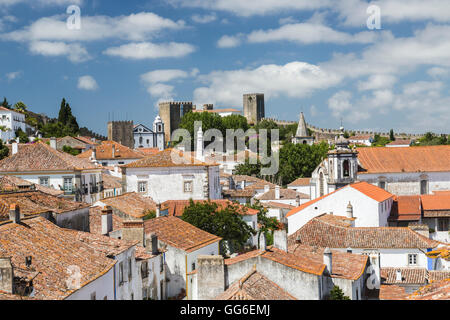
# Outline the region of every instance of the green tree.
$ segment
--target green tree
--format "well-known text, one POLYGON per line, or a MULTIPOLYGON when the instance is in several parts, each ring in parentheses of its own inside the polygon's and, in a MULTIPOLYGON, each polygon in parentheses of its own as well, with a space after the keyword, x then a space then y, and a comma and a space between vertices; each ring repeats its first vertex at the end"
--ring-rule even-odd
POLYGON ((22 143, 27 143, 29 142, 29 138, 28 135, 19 128, 19 129, 15 131, 16 137, 19 137, 19 142, 22 143))
POLYGON ((373 143, 372 141, 372 146, 381 147, 383 147, 391 141, 389 138, 380 136, 381 135, 375 134, 374 139, 373 143))
POLYGON ((2 106, 8 109, 11 109, 11 104, 8 103, 10 102, 8 102, 6 97, 4 97, 4 99, 2 103, 1 102, 0 106, 2 106))
POLYGON ((143 220, 147 220, 151 219, 156 218, 156 212, 157 211, 153 210, 147 209, 149 210, 144 210, 144 215, 143 220))
MULTIPOLYGON (((184 210, 182 217, 183 220, 203 230, 220 237, 227 242, 231 251, 240 251, 250 237, 255 231, 243 220, 242 216, 239 212, 239 206, 233 204, 223 208, 219 208, 217 204, 212 202, 207 202, 195 203, 191 200, 189 205, 184 210)), ((223 248, 223 242, 222 245, 222 253, 224 253, 223 248)))
POLYGON ((395 137, 393 129, 391 129, 389 135, 390 142, 391 141, 395 141, 395 137))
POLYGON ((61 123, 66 124, 68 118, 68 114, 67 105, 65 98, 63 98, 61 104, 58 117, 58 121, 61 123))
POLYGON ((228 129, 232 129, 236 130, 241 128, 244 132, 248 130, 249 126, 247 122, 247 120, 244 116, 240 115, 232 114, 234 115, 227 116, 222 118, 222 125, 224 130, 228 129))
POLYGON ((63 152, 70 154, 74 156, 76 156, 80 154, 80 150, 76 149, 73 148, 67 145, 64 145, 62 149, 63 152))
MULTIPOLYGON (((194 127, 195 121, 202 121, 202 131, 204 132, 210 129, 216 129, 220 131, 224 135, 224 129, 222 119, 217 113, 203 112, 189 112, 182 117, 181 122, 179 127, 188 131, 190 135, 190 139, 191 151, 193 150, 194 146, 194 142, 196 138, 197 132, 194 132, 194 127)), ((206 145, 210 143, 205 141, 206 145)))
POLYGON ((27 111, 27 106, 21 101, 17 102, 13 107, 13 109, 17 111, 22 113, 26 113, 27 111))
POLYGON ((4 145, 2 140, 0 138, 0 160, 4 159, 4 158, 8 157, 9 153, 9 148, 5 145, 4 145))
POLYGON ((235 168, 233 173, 237 175, 243 175, 252 176, 256 177, 261 178, 261 171, 262 165, 260 161, 258 160, 256 164, 251 164, 249 160, 250 159, 246 159, 245 163, 238 164, 235 168))
POLYGON ((326 157, 329 147, 327 143, 321 141, 321 143, 312 145, 302 144, 296 144, 288 143, 281 148, 279 154, 279 170, 277 176, 276 181, 281 181, 281 185, 285 185, 300 177, 310 177, 315 168, 320 164, 322 160, 326 157))
POLYGON ((267 245, 273 245, 273 232, 279 229, 280 223, 275 217, 267 217, 267 209, 262 206, 257 199, 253 205, 248 205, 250 208, 258 210, 257 219, 259 226, 258 240, 260 233, 264 233, 266 240, 267 245))
POLYGON ((333 286, 332 290, 330 290, 330 300, 349 300, 351 299, 347 296, 345 296, 341 288, 337 286, 333 286))

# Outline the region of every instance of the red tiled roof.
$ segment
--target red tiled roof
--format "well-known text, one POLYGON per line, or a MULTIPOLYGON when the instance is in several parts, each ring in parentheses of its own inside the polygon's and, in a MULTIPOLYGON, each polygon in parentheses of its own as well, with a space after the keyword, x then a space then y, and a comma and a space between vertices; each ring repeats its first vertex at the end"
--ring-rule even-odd
POLYGON ((76 291, 68 288, 67 284, 68 270, 70 266, 76 266, 80 268, 81 282, 82 287, 103 275, 111 269, 116 262, 103 254, 99 249, 78 240, 74 233, 61 228, 41 217, 22 219, 20 224, 9 223, 0 223, 0 256, 12 258, 13 267, 22 270, 29 270, 38 273, 33 280, 33 285, 35 292, 35 298, 39 300, 57 300, 66 298, 76 291), (32 256, 31 270, 25 264, 26 256, 32 256))
POLYGON ((254 269, 242 278, 236 281, 224 292, 214 299, 216 300, 297 300, 292 296, 276 284, 258 272, 254 269))
POLYGON ((152 155, 157 153, 160 152, 159 148, 137 148, 139 149, 135 149, 135 151, 140 153, 145 156, 152 155))
POLYGON ((396 140, 391 142, 387 144, 388 146, 391 145, 409 145, 411 144, 411 140, 409 139, 398 139, 396 140))
POLYGON ((290 243, 295 242, 299 236, 302 244, 314 246, 336 248, 387 248, 397 249, 400 248, 419 248, 424 249, 437 247, 440 243, 425 237, 407 227, 343 227, 331 223, 325 222, 319 218, 313 218, 301 228, 293 234, 289 236, 290 243))
POLYGON ((350 187, 362 193, 376 201, 381 202, 395 196, 381 188, 366 182, 356 182, 358 183, 351 184, 327 194, 320 197, 312 200, 301 205, 290 211, 286 216, 287 217, 291 216, 299 212, 313 204, 345 188, 350 187))
POLYGON ((381 285, 380 288, 379 295, 379 299, 382 300, 404 300, 407 298, 407 294, 404 287, 399 286, 395 285, 381 285))
MULTIPOLYGON (((249 208, 243 205, 237 204, 225 199, 220 199, 218 200, 193 200, 194 203, 212 203, 217 204, 218 208, 223 209, 229 206, 237 206, 238 210, 237 212, 243 215, 256 215, 259 211, 255 209, 249 208)), ((169 200, 162 203, 162 210, 168 210, 168 215, 171 216, 181 217, 183 215, 184 209, 190 205, 190 200, 169 200)))
POLYGON ((280 208, 287 209, 291 209, 295 208, 294 206, 287 204, 273 201, 269 201, 269 202, 262 203, 262 206, 265 207, 280 208))
POLYGON ((159 240, 169 245, 187 252, 191 252, 216 242, 218 242, 223 239, 200 229, 176 217, 158 217, 144 221, 144 229, 146 234, 152 233, 156 233, 159 240))
POLYGON ((31 191, 37 190, 42 192, 48 194, 55 196, 59 196, 64 194, 64 191, 51 188, 32 183, 26 180, 10 175, 5 176, 0 176, 0 192, 11 192, 22 191, 26 190, 31 191))
POLYGON ((134 218, 141 218, 148 214, 148 211, 156 211, 156 203, 149 197, 145 197, 135 192, 131 192, 129 193, 125 193, 121 195, 100 200, 104 204, 118 210, 124 214, 128 215, 134 218))
POLYGON ((45 143, 39 142, 38 143, 25 145, 14 155, 8 157, 0 161, 0 172, 22 172, 45 171, 65 170, 66 171, 73 170, 94 169, 98 168, 95 165, 86 159, 81 159, 60 151, 55 150, 45 143))
POLYGON ((105 189, 117 189, 122 188, 122 179, 111 175, 109 174, 102 173, 102 177, 103 185, 105 189))
POLYGON ((309 186, 311 178, 299 178, 289 184, 287 185, 290 186, 309 186))
POLYGON ((450 193, 449 195, 443 194, 434 194, 432 195, 422 195, 420 196, 422 204, 422 207, 424 211, 437 210, 450 210, 450 193))
POLYGON ((440 146, 428 146, 404 148, 376 147, 358 148, 358 158, 364 171, 359 172, 358 174, 373 173, 389 173, 393 172, 397 173, 406 172, 445 172, 450 171, 450 145, 442 145, 440 146))
POLYGON ((9 193, 0 195, 0 220, 9 220, 9 209, 12 204, 16 204, 19 206, 21 213, 26 216, 49 212, 53 212, 58 214, 66 212, 73 211, 89 207, 88 203, 77 202, 54 196, 38 191, 25 191, 23 192, 9 193))
MULTIPOLYGON (((139 152, 137 152, 119 143, 112 141, 102 141, 101 145, 96 146, 96 159, 99 160, 122 159, 140 159, 144 156, 139 152), (113 155, 113 148, 115 149, 114 156, 113 155)), ((79 158, 91 158, 93 150, 90 149, 77 156, 79 158)))
POLYGON ((417 291, 408 297, 408 300, 450 300, 450 278, 448 278, 443 280, 434 282, 428 285, 421 288, 417 291))
POLYGON ((181 151, 175 149, 169 148, 157 153, 153 155, 148 156, 140 160, 121 166, 123 168, 134 168, 157 167, 174 167, 207 166, 211 165, 198 160, 181 151))
POLYGON ((396 268, 388 267, 386 268, 381 268, 381 280, 383 284, 425 284, 427 280, 428 273, 426 268, 412 268, 414 267, 396 268), (402 279, 401 281, 397 281, 397 270, 400 270, 402 279))
POLYGON ((415 221, 420 220, 421 214, 422 213, 421 206, 420 196, 397 196, 393 203, 389 220, 393 221, 415 221))
MULTIPOLYGON (((96 206, 94 207, 90 207, 89 212, 89 223, 90 233, 101 235, 102 233, 102 207, 96 206)), ((124 219, 115 214, 112 215, 113 221, 113 226, 112 231, 118 230, 123 228, 124 219)))
POLYGON ((275 189, 270 189, 270 190, 255 197, 256 199, 261 200, 293 200, 297 199, 297 195, 300 199, 308 199, 311 197, 310 196, 300 192, 296 192, 295 190, 289 189, 280 188, 280 195, 279 199, 275 199, 275 189))

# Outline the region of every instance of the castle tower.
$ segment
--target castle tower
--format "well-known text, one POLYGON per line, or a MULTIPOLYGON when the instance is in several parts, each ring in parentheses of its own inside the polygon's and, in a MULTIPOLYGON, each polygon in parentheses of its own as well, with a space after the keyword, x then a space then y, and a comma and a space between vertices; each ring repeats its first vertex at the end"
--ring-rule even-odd
POLYGON ((132 149, 134 148, 134 140, 133 127, 134 129, 133 121, 110 121, 107 125, 108 136, 108 140, 117 142, 132 149))
POLYGON ((161 102, 159 105, 159 115, 164 125, 165 141, 171 141, 171 135, 174 130, 178 129, 182 118, 185 114, 193 110, 193 102, 161 102))
POLYGON ((252 93, 254 94, 243 94, 243 106, 244 114, 249 124, 255 124, 262 120, 265 116, 264 94, 252 93))
POLYGON ((312 145, 314 142, 314 137, 313 137, 309 135, 307 126, 303 112, 301 112, 299 121, 298 126, 295 137, 292 138, 292 143, 295 144, 305 144, 312 145))
POLYGON ((155 136, 155 141, 154 145, 161 151, 165 149, 165 141, 164 124, 161 119, 159 115, 155 118, 155 119, 153 123, 153 129, 155 136))

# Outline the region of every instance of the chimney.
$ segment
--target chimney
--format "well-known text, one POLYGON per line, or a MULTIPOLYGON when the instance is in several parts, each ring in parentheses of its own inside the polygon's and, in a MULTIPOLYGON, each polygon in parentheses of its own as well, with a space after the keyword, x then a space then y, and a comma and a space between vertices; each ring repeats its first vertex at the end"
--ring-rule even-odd
POLYGON ((333 274, 332 273, 332 254, 331 250, 327 247, 324 249, 323 256, 323 262, 326 266, 326 269, 329 275, 333 274))
POLYGON ((18 150, 18 144, 17 142, 13 142, 12 145, 12 155, 13 155, 17 154, 18 150))
POLYGON ((270 190, 270 186, 268 185, 264 185, 264 193, 266 193, 270 190))
POLYGON ((12 262, 11 261, 11 257, 0 257, 0 291, 2 291, 11 294, 13 293, 13 279, 14 279, 12 262))
POLYGON ((161 205, 159 202, 156 207, 156 217, 160 217, 161 215, 161 205))
POLYGON ((96 147, 93 147, 92 149, 92 153, 91 157, 94 162, 96 159, 96 147))
POLYGON ((283 230, 278 230, 274 231, 273 238, 273 246, 277 248, 286 252, 288 252, 288 247, 287 243, 288 239, 287 238, 287 234, 285 229, 281 229, 283 230))
POLYGON ((112 156, 113 160, 115 157, 115 153, 116 149, 115 151, 115 146, 116 145, 112 144, 112 156))
POLYGON ((18 205, 16 204, 11 204, 9 214, 9 218, 13 223, 18 224, 20 223, 21 218, 20 213, 20 209, 18 205))
POLYGON ((396 270, 396 282, 402 282, 402 273, 400 269, 396 270))
POLYGON ((50 147, 56 150, 57 148, 57 144, 56 139, 55 137, 51 137, 50 140, 50 147))
POLYGON ((264 232, 261 232, 259 236, 259 250, 264 251, 266 251, 267 247, 266 244, 266 240, 264 232))
POLYGON ((197 298, 200 300, 210 300, 216 298, 220 294, 225 291, 225 275, 224 258, 220 255, 199 255, 197 258, 197 298))
POLYGON ((296 206, 300 206, 300 196, 298 193, 296 196, 296 206))
POLYGON ((350 200, 347 206, 347 218, 353 218, 353 205, 352 207, 350 200))
POLYGON ((101 219, 102 235, 107 235, 111 232, 113 231, 113 225, 112 208, 109 206, 104 206, 101 212, 101 219))
POLYGON ((275 200, 279 200, 280 198, 280 186, 277 185, 275 188, 275 200))
POLYGON ((244 190, 245 188, 245 180, 242 180, 241 183, 241 189, 244 190))

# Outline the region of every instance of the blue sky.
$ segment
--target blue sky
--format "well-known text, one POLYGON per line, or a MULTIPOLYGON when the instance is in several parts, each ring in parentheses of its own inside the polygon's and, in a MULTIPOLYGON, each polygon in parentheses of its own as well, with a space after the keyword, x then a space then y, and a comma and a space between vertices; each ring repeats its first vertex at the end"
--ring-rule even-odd
POLYGON ((244 1, 240 0, 156 0, 149 1, 83 0, 0 0, 0 96, 6 96, 10 102, 24 101, 33 111, 56 117, 62 96, 68 100, 81 126, 86 126, 104 135, 108 119, 127 119, 150 126, 156 116, 158 100, 174 100, 193 101, 197 104, 214 103, 216 108, 227 107, 242 108, 242 94, 250 92, 264 92, 266 97, 266 116, 297 121, 300 110, 304 112, 308 122, 321 127, 338 127, 342 117, 345 128, 352 129, 395 130, 399 132, 426 132, 449 133, 450 113, 449 79, 450 75, 450 2, 445 0, 382 0, 378 1, 350 0, 335 1, 277 0, 244 1), (81 30, 68 30, 66 23, 69 16, 66 12, 69 5, 77 5, 81 10, 81 30), (381 29, 370 30, 367 26, 369 4, 380 9, 381 29))

